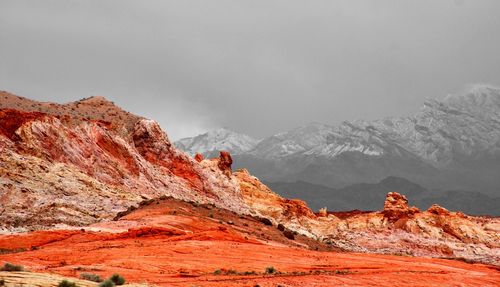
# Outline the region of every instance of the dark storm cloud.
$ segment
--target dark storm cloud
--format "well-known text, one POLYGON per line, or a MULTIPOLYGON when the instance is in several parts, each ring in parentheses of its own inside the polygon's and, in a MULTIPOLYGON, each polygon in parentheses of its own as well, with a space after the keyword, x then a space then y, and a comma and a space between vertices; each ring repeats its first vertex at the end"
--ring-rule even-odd
POLYGON ((439 97, 458 90, 466 84, 480 82, 500 85, 500 19, 498 15, 500 0, 455 1, 451 0, 335 1, 183 1, 0 1, 0 88, 35 99, 65 102, 93 95, 104 95, 129 110, 157 120, 173 138, 196 134, 206 129, 224 126, 259 137, 313 121, 336 123, 343 120, 362 118, 369 119, 392 115, 401 115, 416 111, 425 97, 439 97))

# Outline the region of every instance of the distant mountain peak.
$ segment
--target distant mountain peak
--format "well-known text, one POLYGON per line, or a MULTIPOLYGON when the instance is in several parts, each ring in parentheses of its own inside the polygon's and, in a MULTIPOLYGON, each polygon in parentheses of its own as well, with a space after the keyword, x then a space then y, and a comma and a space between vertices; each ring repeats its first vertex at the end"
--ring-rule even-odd
POLYGON ((189 138, 184 138, 176 142, 175 145, 181 149, 191 154, 201 153, 207 156, 215 152, 222 150, 226 150, 233 154, 238 154, 249 151, 260 141, 245 134, 239 133, 224 127, 208 131, 207 131, 207 132, 198 136, 189 138))
MULTIPOLYGON (((239 149, 235 141, 230 141, 231 145, 221 143, 225 136, 216 141, 206 141, 200 146, 181 148, 188 152, 207 151, 225 148, 235 150, 252 173, 267 181, 287 181, 299 179, 323 185, 340 187, 359 182, 377 182, 382 178, 393 175, 407 178, 414 182, 432 187, 462 188, 492 192, 497 189, 500 178, 494 173, 500 165, 500 89, 491 85, 477 84, 469 87, 463 92, 441 99, 428 99, 420 111, 414 114, 401 117, 388 117, 373 121, 363 120, 345 121, 335 126, 314 122, 265 138, 255 145, 242 144, 239 149)), ((385 183, 396 185, 397 181, 388 179, 385 183)), ((410 186, 407 182, 398 182, 402 186, 410 186)), ((417 186, 411 186, 416 190, 421 189, 417 186)))
POLYGON ((457 108, 466 109, 470 109, 476 107, 489 109, 494 108, 500 108, 500 88, 487 84, 475 84, 469 86, 463 93, 447 95, 442 102, 447 105, 457 108))

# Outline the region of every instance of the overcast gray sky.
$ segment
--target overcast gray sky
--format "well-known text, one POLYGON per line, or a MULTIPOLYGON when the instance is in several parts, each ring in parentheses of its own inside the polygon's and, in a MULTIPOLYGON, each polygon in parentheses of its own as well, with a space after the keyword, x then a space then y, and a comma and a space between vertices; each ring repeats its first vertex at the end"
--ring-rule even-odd
POLYGON ((94 95, 103 95, 130 111, 157 120, 173 139, 197 134, 211 128, 223 126, 257 137, 262 137, 314 121, 335 124, 343 120, 368 119, 407 114, 417 111, 426 97, 438 98, 460 91, 466 84, 477 83, 500 85, 500 0, 453 0, 293 1, 289 0, 277 1, 206 1, 123 1, 42 1, 0 0, 0 90, 5 90, 37 100, 67 102, 94 95))

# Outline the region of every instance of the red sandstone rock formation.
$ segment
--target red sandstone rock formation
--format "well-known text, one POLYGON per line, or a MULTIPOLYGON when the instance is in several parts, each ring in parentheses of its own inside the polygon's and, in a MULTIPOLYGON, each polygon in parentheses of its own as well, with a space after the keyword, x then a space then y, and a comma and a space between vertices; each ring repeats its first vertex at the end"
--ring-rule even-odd
POLYGON ((205 157, 201 154, 199 153, 195 153, 197 154, 194 156, 194 158, 197 162, 201 162, 204 158, 205 157))
POLYGON ((429 207, 427 211, 434 214, 439 215, 450 215, 450 212, 446 209, 436 204, 434 204, 430 207, 429 207))
POLYGON ((231 166, 233 162, 230 153, 226 151, 221 151, 220 154, 218 164, 218 166, 223 172, 226 176, 230 177, 232 172, 231 167, 231 166))
POLYGON ((416 213, 420 212, 419 209, 413 206, 409 207, 407 198, 405 196, 395 192, 389 192, 386 197, 383 213, 390 221, 395 221, 409 216, 413 216, 416 213))
MULTIPOLYGON (((122 211, 144 199, 167 195, 186 200, 213 203, 221 207, 246 213, 247 209, 240 198, 238 185, 228 177, 223 177, 207 168, 174 147, 156 122, 135 116, 121 110, 105 99, 96 97, 64 105, 40 103, 2 93, 0 107, 0 132, 0 228, 44 228, 59 224, 83 225, 111 218, 118 212, 122 211), (5 109, 12 106, 24 108, 28 111, 5 109)), ((228 154, 222 166, 226 169, 230 159, 228 154)))
MULTIPOLYGON (((500 279, 500 274, 495 267, 442 259, 340 252, 328 245, 294 233, 284 228, 264 224, 257 219, 207 205, 199 205, 171 199, 150 202, 115 221, 104 222, 73 230, 38 231, 29 233, 0 236, 0 263, 9 262, 22 265, 36 273, 0 272, 0 278, 4 279, 8 286, 44 282, 39 274, 44 273, 48 276, 63 275, 73 281, 83 273, 95 273, 105 278, 114 273, 121 273, 130 284, 145 283, 157 286, 322 286, 460 286, 497 286, 500 279), (265 269, 271 265, 277 270, 277 274, 265 274, 265 269)), ((42 286, 55 286, 62 279, 58 278, 42 286)), ((78 282, 80 286, 96 286, 93 282, 78 282)))
POLYGON ((267 219, 275 226, 281 224, 284 228, 346 250, 369 252, 409 254, 418 256, 459 257, 495 264, 499 262, 500 223, 498 218, 473 217, 434 206, 423 212, 408 206, 407 198, 396 193, 389 193, 382 212, 344 214, 338 217, 326 212, 316 216, 302 200, 282 198, 245 170, 231 172, 232 160, 230 154, 223 151, 217 159, 193 159, 175 148, 156 122, 126 113, 105 99, 97 97, 63 105, 35 102, 1 92, 0 108, 12 108, 0 110, 0 230, 18 230, 85 225, 113 219, 118 213, 133 209, 145 200, 166 196, 188 201, 213 204, 218 208, 267 219))

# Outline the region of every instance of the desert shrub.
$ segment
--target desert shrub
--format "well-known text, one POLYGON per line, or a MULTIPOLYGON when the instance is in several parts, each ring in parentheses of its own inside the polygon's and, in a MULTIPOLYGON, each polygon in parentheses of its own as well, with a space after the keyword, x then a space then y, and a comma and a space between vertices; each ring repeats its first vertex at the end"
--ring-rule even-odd
POLYGON ((349 274, 352 273, 348 270, 336 270, 335 269, 334 274, 343 275, 349 274))
POLYGON ((215 270, 213 274, 215 275, 219 275, 223 272, 219 269, 218 269, 216 270, 215 270))
POLYGON ((122 276, 118 274, 114 274, 108 279, 110 280, 117 285, 123 285, 125 282, 125 278, 122 276))
POLYGON ((283 231, 285 230, 285 226, 284 225, 280 223, 279 225, 278 223, 278 227, 277 225, 278 230, 283 231))
POLYGON ((59 282, 58 287, 77 287, 77 285, 73 282, 66 280, 61 280, 63 281, 59 282))
POLYGON ((80 278, 86 280, 96 282, 102 282, 103 280, 99 275, 90 273, 81 273, 80 276, 80 278))
POLYGON ((276 273, 276 269, 272 266, 270 266, 266 268, 265 271, 266 274, 272 274, 276 273))
POLYGON ((283 231, 283 235, 287 238, 291 240, 294 240, 295 239, 295 235, 293 231, 287 229, 283 231))
POLYGON ((4 279, 0 279, 0 286, 5 286, 5 280, 4 279))
POLYGON ((108 279, 104 281, 99 284, 98 287, 114 287, 115 285, 115 283, 109 279, 108 279))
POLYGON ((17 265, 9 263, 5 263, 3 267, 0 268, 0 271, 7 271, 11 272, 16 271, 24 271, 24 267, 20 265, 17 265))
POLYGON ((272 226, 272 223, 270 219, 266 218, 259 218, 259 221, 266 225, 271 226, 272 226))

